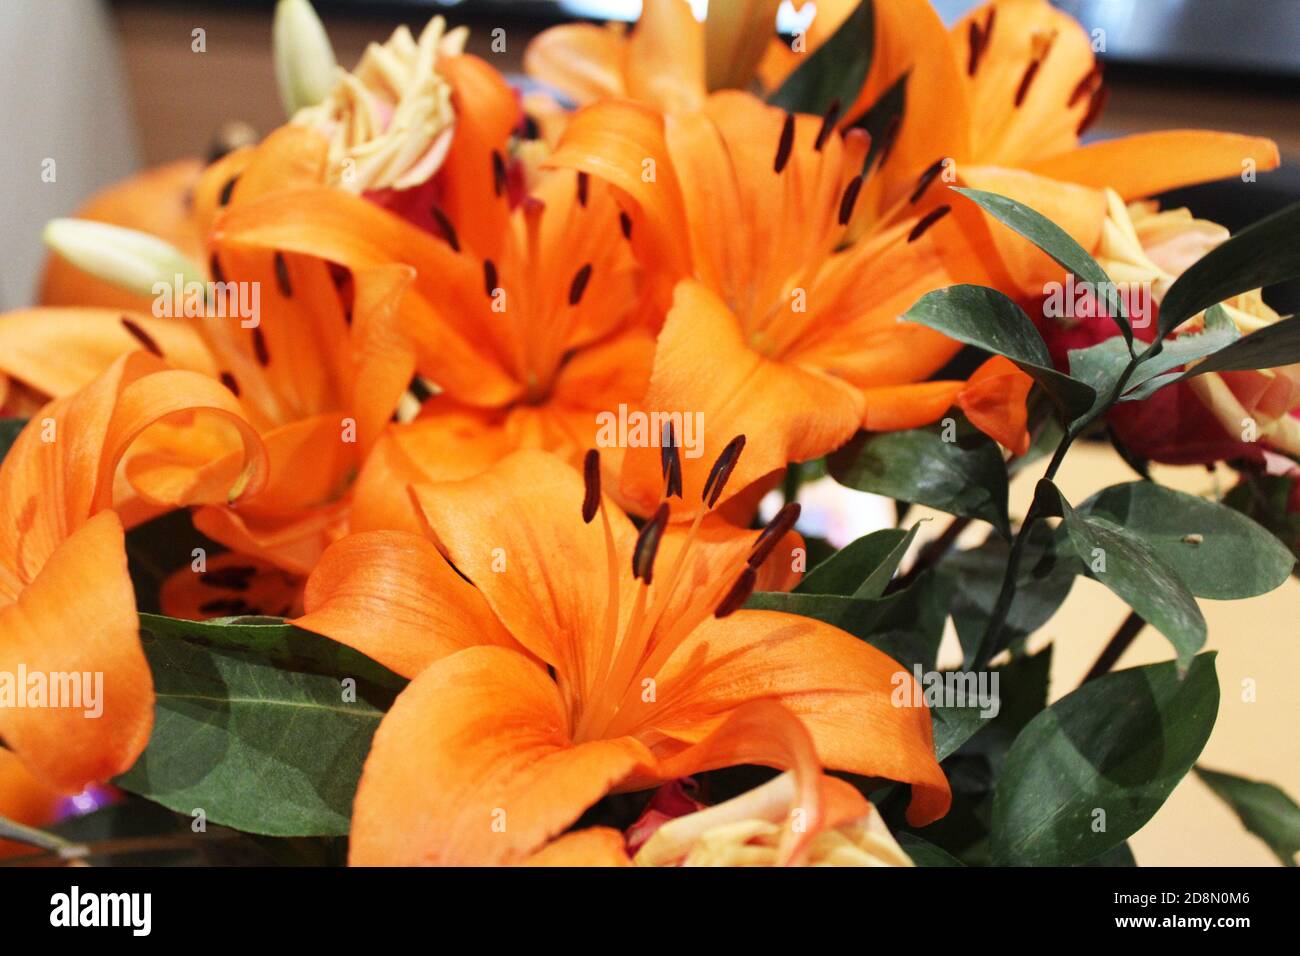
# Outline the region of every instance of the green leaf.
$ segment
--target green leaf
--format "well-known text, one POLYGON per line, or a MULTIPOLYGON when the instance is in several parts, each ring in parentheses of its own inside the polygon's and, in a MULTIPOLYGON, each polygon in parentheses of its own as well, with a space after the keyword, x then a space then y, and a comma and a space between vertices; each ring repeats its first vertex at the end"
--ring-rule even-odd
MULTIPOLYGON (((1025 552, 1019 568, 1016 595, 1008 613, 1002 632, 1003 647, 1017 647, 1049 621, 1070 594, 1075 578, 1085 570, 1070 546, 1060 547, 1052 531, 1039 521, 1031 526, 1025 552)), ((939 573, 952 579, 953 597, 951 614, 964 655, 965 666, 970 666, 979 656, 1009 559, 1010 546, 1003 540, 991 534, 981 546, 952 555, 940 565, 939 573)))
MULTIPOLYGON (((1149 352, 1133 369, 1116 401, 1131 401, 1145 399, 1161 388, 1199 371, 1181 374, 1172 370, 1188 363, 1229 349, 1239 338, 1238 331, 1223 309, 1216 305, 1207 311, 1205 327, 1201 332, 1183 335, 1165 341, 1159 351, 1149 352)), ((1120 378, 1132 360, 1128 345, 1121 338, 1113 337, 1084 349, 1070 350, 1068 356, 1072 377, 1091 385, 1096 394, 1096 407, 1108 401, 1120 378)))
POLYGON ((1300 558, 1300 512, 1290 512, 1289 507, 1297 480, 1284 475, 1248 474, 1242 476, 1242 480, 1223 497, 1223 503, 1249 517, 1264 527, 1295 555, 1300 558))
POLYGON ((22 429, 27 423, 27 419, 13 418, 0 418, 0 461, 2 461, 17 438, 22 429))
POLYGON ((896 835, 899 845, 918 867, 963 867, 962 863, 946 851, 932 844, 912 833, 904 831, 896 835))
POLYGON ((932 328, 955 340, 1008 358, 1034 379, 1064 411, 1069 421, 1090 410, 1096 399, 1096 394, 1090 386, 1056 370, 1044 341, 1030 319, 1015 302, 997 290, 975 285, 958 285, 929 293, 912 306, 902 319, 932 328))
POLYGON ((1237 339, 1182 374, 1180 380, 1209 372, 1250 370, 1279 367, 1300 362, 1300 316, 1289 316, 1246 336, 1237 339))
POLYGON ((1151 818, 1195 762, 1212 731, 1218 707, 1219 690, 1212 652, 1195 657, 1184 678, 1170 662, 1120 671, 1086 683, 1033 718, 1013 744, 997 784, 992 811, 992 851, 994 862, 1004 865, 1064 866, 1092 861, 1122 843, 1151 818))
POLYGON ((940 422, 924 428, 889 433, 861 433, 828 459, 830 475, 839 483, 849 487, 935 508, 940 511, 987 521, 1006 537, 1010 535, 1007 500, 1009 484, 1002 454, 995 442, 967 425, 953 429, 940 422), (945 435, 956 440, 944 441, 945 435))
POLYGON ((745 604, 745 608, 778 611, 813 618, 840 628, 887 654, 908 670, 918 663, 924 670, 933 670, 946 619, 948 596, 946 586, 934 574, 923 574, 907 587, 879 598, 864 598, 779 592, 756 592, 745 604))
POLYGON ((1138 364, 1126 385, 1120 401, 1133 401, 1147 398, 1162 387, 1184 377, 1172 370, 1220 351, 1239 339, 1240 334, 1222 306, 1216 305, 1207 310, 1204 329, 1199 333, 1186 334, 1165 341, 1161 350, 1138 364))
POLYGON ((769 97, 768 102, 788 111, 824 115, 836 99, 846 109, 854 102, 870 71, 874 49, 874 0, 862 0, 856 8, 830 37, 814 51, 804 56, 804 61, 769 97))
POLYGON ((1195 596, 1220 600, 1243 599, 1272 591, 1287 579, 1296 563, 1293 554, 1263 527, 1232 508, 1147 481, 1136 481, 1108 487, 1079 505, 1077 513, 1104 518, 1138 538, 1157 554, 1195 596))
POLYGON ((919 528, 919 523, 907 532, 900 529, 883 529, 859 538, 812 569, 802 580, 795 590, 799 593, 840 595, 861 598, 877 598, 881 596, 905 555, 919 528))
MULTIPOLYGON (((1116 286, 1097 262, 1062 228, 1034 209, 1007 197, 990 192, 975 189, 954 187, 955 191, 965 195, 998 220, 1031 242, 1069 272, 1101 289, 1112 289, 1116 286)), ((1124 310, 1123 302, 1118 296, 1114 296, 1117 314, 1112 316, 1127 343, 1132 343, 1132 331, 1124 310)))
POLYGON ((1096 398, 1092 411, 1097 411, 1109 402, 1122 374, 1132 360, 1128 346, 1121 337, 1111 337, 1087 348, 1070 350, 1067 356, 1072 377, 1089 385, 1094 391, 1096 398))
POLYGON ((1157 327, 1160 338, 1199 312, 1241 293, 1270 286, 1300 276, 1300 244, 1295 240, 1300 231, 1300 203, 1296 203, 1250 226, 1216 247, 1183 272, 1167 291, 1161 303, 1157 327))
POLYGON ((1044 495, 1058 505, 1067 537, 1092 577, 1103 584, 1170 640, 1176 651, 1179 668, 1185 668, 1206 640, 1206 623, 1191 591, 1162 555, 1141 537, 1099 513, 1075 511, 1050 481, 1041 480, 1035 495, 1044 495))
POLYGON ((135 766, 114 782, 184 815, 202 807, 209 821, 248 832, 276 836, 334 836, 348 832, 352 801, 362 765, 381 717, 405 682, 384 668, 347 647, 272 619, 236 619, 197 623, 141 614, 143 646, 153 674, 157 699, 155 725, 147 748, 135 766), (356 681, 356 701, 345 701, 342 679, 356 681))
POLYGON ((1085 867, 1136 867, 1137 864, 1129 844, 1124 842, 1085 862, 1077 865, 1085 867))
POLYGON ((934 746, 937 760, 942 761, 955 752, 965 743, 987 725, 992 715, 985 713, 983 708, 977 703, 969 703, 965 706, 938 704, 931 707, 934 746))
POLYGON ((1195 771, 1198 777, 1218 796, 1232 808, 1248 831, 1263 840, 1284 865, 1290 867, 1297 866, 1297 855, 1300 851, 1300 807, 1283 791, 1274 785, 1196 766, 1195 771))

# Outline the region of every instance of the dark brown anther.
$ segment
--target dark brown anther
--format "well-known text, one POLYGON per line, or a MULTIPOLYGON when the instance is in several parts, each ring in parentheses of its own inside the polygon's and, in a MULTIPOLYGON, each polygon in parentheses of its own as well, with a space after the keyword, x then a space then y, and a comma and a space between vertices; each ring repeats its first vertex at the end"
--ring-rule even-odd
POLYGON ((264 335, 259 325, 251 329, 254 354, 257 361, 261 366, 266 367, 269 363, 269 353, 264 335))
POLYGON ((779 141, 774 163, 774 170, 777 174, 781 174, 788 163, 793 150, 795 129, 795 118, 793 113, 787 113, 785 119, 779 141))
POLYGON ((917 222, 909 234, 906 242, 911 243, 920 239, 928 229, 952 210, 950 205, 944 204, 934 209, 917 222))
POLYGON ((851 220, 863 183, 863 176, 859 174, 849 181, 842 196, 837 221, 840 226, 846 226, 851 220))
POLYGON ((121 316, 120 321, 125 331, 138 341, 143 348, 158 357, 163 357, 163 352, 154 339, 148 333, 129 317, 121 316))
POLYGON ((453 251, 460 252, 460 246, 457 233, 452 223, 442 210, 436 205, 429 210, 444 238, 453 251))
POLYGON ((1067 108, 1073 108, 1086 96, 1092 96, 1100 84, 1103 74, 1103 66, 1097 62, 1084 76, 1075 87, 1067 103, 1067 108))
POLYGON ((797 502, 790 502, 785 505, 765 527, 755 542, 748 560, 748 565, 753 568, 761 566, 784 536, 794 527, 801 513, 801 505, 797 502))
POLYGON ((916 204, 922 197, 928 188, 943 170, 945 159, 941 158, 923 172, 919 178, 917 185, 909 200, 909 204, 916 204))
POLYGON ((896 143, 901 126, 902 119, 900 115, 895 115, 890 120, 882 136, 878 162, 878 168, 883 167, 891 154, 896 143))
POLYGON ((238 179, 238 173, 229 179, 222 187, 218 196, 218 205, 223 207, 229 204, 234 189, 238 179))
POLYGON ((1104 109, 1109 99, 1110 93, 1110 88, 1101 84, 1093 93, 1087 111, 1077 127, 1076 134, 1082 136, 1097 121, 1104 109))
POLYGON ((820 152, 835 129, 841 109, 841 102, 840 98, 834 98, 823 117, 823 121, 814 144, 815 151, 820 152))
POLYGON ((219 377, 221 382, 231 393, 237 397, 240 395, 240 389, 237 381, 231 372, 227 371, 222 371, 219 377))
POLYGON ((968 44, 969 48, 968 69, 968 75, 972 77, 976 74, 984 48, 984 35, 978 22, 972 19, 968 27, 968 44))
POLYGON ((246 591, 250 588, 252 580, 256 574, 256 568, 252 566, 232 566, 203 572, 199 576, 203 585, 241 592, 246 591))
POLYGON ((570 306, 577 306, 580 302, 591 277, 592 271, 592 263, 585 263, 574 275, 569 289, 568 300, 570 306))
POLYGON ((703 489, 702 498, 708 508, 714 507, 735 468, 746 441, 745 436, 741 434, 732 439, 717 458, 710 472, 703 489))
POLYGON ((584 523, 590 523, 598 512, 601 498, 601 485, 599 452, 595 449, 591 449, 586 452, 583 469, 585 490, 582 512, 584 523))
POLYGON ((483 271, 484 275, 485 291, 490 298, 495 296, 496 289, 498 288, 498 276, 496 266, 492 260, 488 259, 484 261, 483 271))
POLYGON ((664 426, 661 438, 661 471, 666 484, 665 498, 676 496, 681 500, 682 494, 682 477, 680 453, 673 424, 669 422, 664 426))
POLYGON ((662 535, 668 522, 669 509, 666 502, 661 504, 654 514, 641 529, 637 537, 632 558, 633 577, 642 580, 648 587, 652 581, 653 567, 662 535))
POLYGON ((1016 108, 1020 108, 1026 97, 1033 80, 1037 74, 1041 65, 1041 58, 1030 62, 1023 75, 1015 93, 1014 104, 1016 108))
POLYGON ((499 198, 505 193, 507 184, 507 173, 504 159, 498 150, 492 150, 492 159, 493 185, 495 195, 499 198))
POLYGON ((214 282, 219 283, 225 283, 225 277, 217 253, 213 252, 210 256, 209 261, 209 272, 214 282))
POLYGON ((632 220, 628 213, 624 211, 620 211, 619 216, 620 229, 625 239, 630 241, 632 233, 632 220))
POLYGON ((579 171, 577 175, 577 198, 581 207, 585 208, 588 204, 589 190, 589 174, 584 171, 579 171))
POLYGON ((714 616, 718 618, 724 618, 742 607, 753 592, 756 583, 757 573, 755 568, 747 565, 735 583, 717 607, 714 616))
POLYGON ((287 298, 291 298, 293 293, 287 262, 282 252, 277 251, 274 256, 274 271, 277 285, 281 295, 287 298))

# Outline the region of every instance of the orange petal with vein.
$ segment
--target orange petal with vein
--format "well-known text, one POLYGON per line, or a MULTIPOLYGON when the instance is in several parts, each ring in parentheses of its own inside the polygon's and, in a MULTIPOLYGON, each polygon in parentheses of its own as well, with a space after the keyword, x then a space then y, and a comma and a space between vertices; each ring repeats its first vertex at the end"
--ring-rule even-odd
POLYGON ((356 649, 403 676, 413 677, 433 662, 473 644, 493 644, 518 649, 518 644, 504 631, 478 590, 464 580, 426 538, 401 531, 379 531, 350 535, 328 548, 309 578, 304 599, 306 615, 294 622, 300 627, 320 633, 356 649))
POLYGON ((434 663, 419 674, 400 695, 378 729, 358 787, 352 819, 350 861, 354 865, 490 865, 524 860, 561 832, 635 768, 653 759, 643 745, 629 738, 572 743, 561 695, 544 668, 514 650, 485 646, 468 648, 434 663))

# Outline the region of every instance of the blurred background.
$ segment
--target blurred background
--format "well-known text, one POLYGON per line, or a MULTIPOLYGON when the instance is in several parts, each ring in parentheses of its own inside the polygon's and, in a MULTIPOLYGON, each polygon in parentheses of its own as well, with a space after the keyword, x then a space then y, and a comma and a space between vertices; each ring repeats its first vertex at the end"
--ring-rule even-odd
MULTIPOLYGON (((0 8, 0 208, 4 210, 6 256, 0 259, 0 309, 31 305, 43 257, 39 231, 49 218, 70 213, 96 191, 138 169, 207 153, 218 128, 239 119, 263 135, 284 121, 272 68, 270 29, 274 0, 3 0, 0 8), (56 173, 51 182, 40 173, 52 159, 56 173)), ((1284 167, 1248 185, 1236 180, 1182 191, 1169 199, 1235 230, 1300 197, 1300 0, 1058 0, 1090 30, 1103 30, 1110 103, 1089 139, 1162 128, 1212 128, 1272 137, 1282 148, 1284 167)), ((1300 585, 1294 580, 1268 596, 1230 606, 1204 602, 1223 689, 1219 723, 1202 761, 1206 766, 1276 783, 1294 796, 1300 792, 1300 698, 1293 679, 1300 670, 1300 585), (1258 682, 1257 700, 1245 703, 1239 689, 1246 678, 1258 682)), ((470 48, 507 72, 518 71, 527 40, 546 26, 571 18, 635 20, 640 0, 315 0, 343 66, 353 66, 370 40, 382 41, 399 22, 419 27, 436 12, 472 28, 470 48), (489 49, 491 29, 506 29, 506 51, 489 49)), ((1132 844, 1139 864, 1273 865, 1276 859, 1192 776, 1132 844)), ((1056 696, 1075 686, 1126 612, 1120 602, 1094 582, 1081 581, 1046 632, 1058 642, 1053 677, 1056 696)), ((1108 448, 1088 446, 1073 454, 1060 480, 1072 499, 1131 476, 1108 448)), ((888 520, 881 502, 846 505, 840 497, 825 522, 850 524, 857 535, 888 520)), ((1124 666, 1169 658, 1167 643, 1148 628, 1120 662, 1124 666)), ((1199 494, 1212 488, 1216 478, 1199 469, 1157 469, 1158 479, 1199 494)), ((977 4, 973 0, 933 0, 949 23, 977 4)), ((1300 296, 1285 289, 1274 307, 1294 312, 1300 296)), ((1021 481, 1012 508, 1023 514, 1031 486, 1021 481)), ((787 2, 782 21, 793 31, 802 17, 787 2)), ((707 0, 692 0, 700 14, 707 0)))
MULTIPOLYGON (((242 119, 264 134, 284 120, 272 70, 270 24, 274 0, 6 0, 0 7, 0 126, 5 136, 0 182, 11 252, 0 266, 0 307, 15 308, 30 302, 42 252, 35 240, 48 217, 67 213, 94 191, 139 167, 204 154, 221 124, 242 119), (58 163, 58 181, 33 187, 30 172, 50 157, 58 163), (202 51, 196 51, 195 31, 202 30, 202 51)), ((1088 138, 1106 138, 1147 129, 1189 127, 1221 129, 1272 137, 1280 144, 1287 165, 1248 187, 1204 188, 1176 197, 1181 203, 1193 198, 1195 211, 1237 229, 1300 194, 1300 0, 1057 0, 1090 30, 1104 31, 1107 78, 1112 90, 1109 106, 1088 138)), ((353 66, 369 40, 383 40, 399 22, 418 27, 438 11, 472 28, 470 48, 506 71, 518 71, 527 40, 550 24, 574 18, 635 20, 641 0, 316 0, 342 65, 353 66), (505 52, 489 50, 491 29, 507 30, 505 52)), ((977 5, 974 0, 932 0, 949 23, 977 5)), ((808 11, 784 4, 783 27, 793 31, 808 11)), ((702 13, 708 0, 691 0, 702 13)))

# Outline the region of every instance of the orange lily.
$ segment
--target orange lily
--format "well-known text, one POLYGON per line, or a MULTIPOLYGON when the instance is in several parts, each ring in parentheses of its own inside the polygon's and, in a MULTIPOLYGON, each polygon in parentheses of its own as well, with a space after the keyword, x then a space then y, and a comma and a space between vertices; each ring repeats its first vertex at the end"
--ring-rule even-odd
MULTIPOLYGON (((394 267, 355 270, 340 287, 326 262, 290 253, 227 248, 216 242, 208 259, 210 278, 240 292, 257 290, 260 307, 258 315, 164 317, 99 309, 40 309, 0 316, 0 370, 46 394, 65 397, 121 354, 143 348, 173 365, 202 373, 237 397, 241 413, 261 435, 270 461, 270 478, 259 495, 236 510, 216 501, 194 511, 195 527, 228 547, 304 576, 346 518, 347 491, 365 456, 392 414, 414 371, 413 350, 397 328, 397 304, 410 280, 409 271, 394 267)), ((224 204, 234 210, 268 192, 288 191, 319 180, 325 157, 325 141, 312 130, 287 125, 256 149, 239 150, 210 167, 194 193, 197 221, 207 224, 224 204)), ((151 441, 173 456, 207 458, 235 452, 228 433, 193 427, 180 433, 156 429, 151 441)), ((137 483, 172 481, 168 471, 160 469, 136 477, 137 483)))
POLYGON ((224 248, 277 249, 318 257, 354 270, 402 269, 411 275, 411 285, 396 305, 402 329, 415 343, 421 372, 441 391, 426 401, 415 421, 390 427, 377 444, 357 484, 351 517, 353 530, 419 527, 409 503, 392 491, 410 483, 468 477, 517 447, 541 447, 577 462, 598 431, 596 413, 639 400, 649 376, 654 343, 639 306, 639 276, 624 234, 629 225, 605 184, 567 170, 537 175, 530 193, 514 203, 502 152, 490 151, 483 156, 484 182, 458 179, 461 207, 474 209, 473 228, 462 232, 461 222, 437 209, 439 237, 375 204, 336 190, 282 192, 245 207, 232 207, 216 222, 215 241, 224 248))
MULTIPOLYGON (((962 223, 966 241, 979 248, 994 244, 1007 270, 992 284, 1040 294, 1044 282, 1059 279, 1060 269, 1036 248, 939 186, 952 183, 997 192, 1031 206, 1065 229, 1088 251, 1098 250, 1106 213, 1106 187, 1130 201, 1174 188, 1240 174, 1251 163, 1259 172, 1275 168, 1280 160, 1276 145, 1267 139, 1201 130, 1156 131, 1082 145, 1079 139, 1100 116, 1109 94, 1088 35, 1077 21, 1045 0, 995 0, 970 12, 948 32, 927 0, 894 0, 876 5, 878 48, 870 76, 852 107, 841 114, 852 122, 906 73, 906 111, 891 134, 892 144, 860 207, 856 231, 868 223, 888 223, 950 204, 962 223)), ((857 5, 855 0, 820 2, 809 35, 810 43, 833 32, 857 5)))
POLYGON ((136 352, 118 359, 86 388, 46 405, 20 434, 0 467, 0 513, 8 518, 0 530, 0 673, 102 674, 102 713, 95 717, 79 707, 0 707, 0 737, 40 781, 69 794, 129 769, 146 744, 153 719, 152 679, 138 641, 138 618, 124 550, 123 528, 167 509, 193 503, 226 503, 261 490, 268 469, 262 445, 233 396, 215 380, 185 370, 170 370, 148 353, 136 352), (166 459, 149 437, 156 428, 186 429, 200 411, 237 432, 243 453, 210 461, 166 459))
MULTIPOLYGON (((287 246, 267 251, 226 245, 211 229, 218 214, 279 193, 291 204, 309 202, 339 175, 330 165, 331 143, 312 127, 313 114, 272 134, 262 145, 235 150, 208 168, 193 191, 191 216, 196 234, 209 236, 208 279, 257 285, 267 309, 261 325, 249 330, 234 320, 205 319, 191 324, 141 314, 83 310, 19 312, 0 319, 0 371, 47 395, 66 395, 124 352, 143 346, 164 355, 171 364, 217 376, 240 395, 250 419, 263 435, 272 461, 272 477, 264 493, 237 512, 221 507, 202 508, 193 516, 198 529, 245 556, 237 568, 270 565, 303 576, 345 525, 351 484, 414 374, 415 360, 405 327, 427 331, 429 309, 405 291, 416 274, 397 257, 367 265, 335 259, 353 267, 347 276, 287 246)), ((438 73, 448 83, 456 120, 451 150, 437 149, 442 166, 429 182, 404 191, 382 190, 371 197, 410 213, 416 201, 424 220, 472 239, 499 235, 501 217, 484 217, 473 203, 494 184, 492 156, 499 154, 518 119, 518 98, 494 69, 475 57, 445 53, 437 56, 438 73), (439 202, 437 220, 430 219, 431 196, 439 202)), ((207 595, 206 583, 184 570, 168 589, 173 610, 235 600, 207 595)), ((426 370, 458 368, 460 355, 443 340, 415 336, 426 370)), ((436 18, 421 38, 437 45, 442 31, 436 18)), ((376 82, 373 70, 340 80, 340 84, 376 82)), ((335 104, 328 119, 348 124, 345 106, 335 104)), ((388 44, 404 56, 403 39, 415 43, 400 30, 388 44)), ((291 596, 279 582, 271 582, 269 598, 291 596)), ((400 143, 386 142, 395 164, 403 155, 400 143)))
MULTIPOLYGON (((968 383, 924 381, 956 354, 960 345, 929 329, 896 321, 920 296, 933 289, 984 274, 978 255, 958 241, 942 210, 893 224, 843 249, 869 139, 860 130, 837 136, 830 121, 785 113, 741 92, 715 93, 698 113, 664 115, 633 103, 601 102, 574 115, 552 162, 605 178, 622 192, 633 223, 632 246, 664 289, 676 288, 658 343, 646 409, 702 412, 707 446, 715 448, 736 432, 761 436, 737 477, 737 490, 791 462, 815 458, 838 447, 860 427, 876 430, 907 428, 938 420, 953 403, 964 409, 975 424, 1017 453, 1026 448, 1024 401, 1030 380, 1003 359, 995 359, 968 383)), ((635 448, 627 455, 622 492, 644 507, 655 495, 654 454, 635 448)), ((708 463, 698 458, 683 465, 688 502, 701 492, 708 463)))
MULTIPOLYGON (((774 612, 735 610, 751 588, 790 585, 784 561, 764 562, 798 542, 787 534, 797 510, 789 510, 757 537, 697 519, 688 530, 668 526, 665 507, 640 532, 601 494, 597 454, 589 452, 582 475, 547 453, 521 450, 472 480, 422 486, 413 492, 435 543, 400 530, 368 532, 348 537, 329 549, 309 581, 302 626, 342 641, 413 679, 381 723, 363 772, 354 806, 350 850, 352 864, 488 864, 520 861, 535 853, 611 789, 639 789, 683 775, 745 762, 799 769, 810 831, 823 819, 818 760, 830 767, 913 784, 909 819, 918 826, 945 814, 952 795, 934 756, 928 713, 891 706, 889 692, 898 665, 870 646, 816 620, 774 612)), ((715 466, 709 506, 719 499, 743 442, 736 440, 715 466)))
MULTIPOLYGON (((1104 187, 1131 201, 1181 186, 1240 174, 1248 162, 1257 172, 1276 168, 1280 159, 1275 143, 1260 138, 1197 130, 1173 130, 1141 134, 1080 146, 1080 137, 1100 116, 1108 95, 1090 39, 1078 22, 1044 0, 997 0, 975 9, 948 31, 929 0, 892 0, 874 3, 874 47, 870 74, 853 103, 838 112, 841 127, 855 122, 893 86, 906 77, 906 112, 887 129, 888 147, 857 201, 853 236, 950 205, 963 224, 964 241, 981 250, 994 246, 1006 261, 997 285, 1036 292, 1060 270, 1034 247, 933 185, 938 180, 999 192, 1030 205, 1054 220, 1090 251, 1097 248, 1105 215, 1104 187)), ((602 98, 628 98, 669 112, 700 109, 709 90, 747 86, 752 54, 714 58, 714 49, 753 50, 764 36, 769 44, 758 70, 764 87, 774 89, 841 26, 861 0, 820 0, 797 53, 773 35, 773 15, 762 0, 729 4, 699 24, 683 0, 647 0, 638 28, 628 37, 620 26, 565 25, 545 31, 532 42, 524 60, 528 72, 585 105, 602 98), (722 63, 734 64, 737 72, 721 76, 722 63)))

